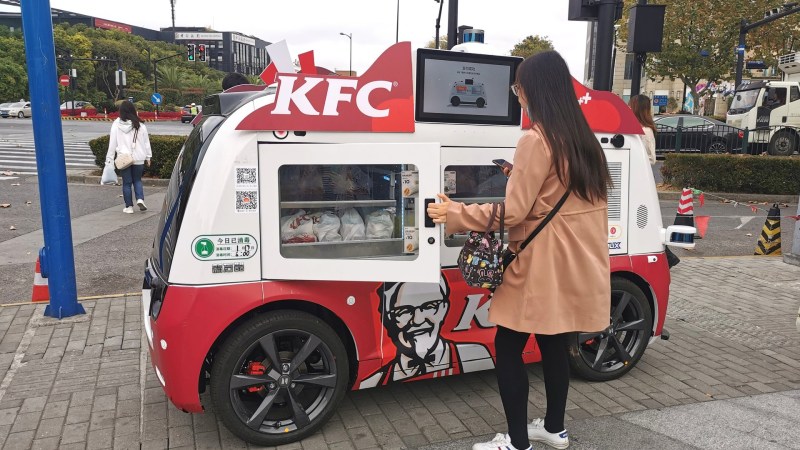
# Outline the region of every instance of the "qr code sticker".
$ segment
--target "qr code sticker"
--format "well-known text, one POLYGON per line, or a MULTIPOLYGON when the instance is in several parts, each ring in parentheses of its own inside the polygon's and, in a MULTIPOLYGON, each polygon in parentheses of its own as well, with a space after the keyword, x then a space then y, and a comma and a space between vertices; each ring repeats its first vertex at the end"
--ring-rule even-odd
POLYGON ((256 187, 258 182, 257 167, 235 167, 236 175, 236 184, 235 182, 237 188, 246 187, 256 187))
POLYGON ((236 212, 239 213, 258 212, 258 191, 246 191, 236 190, 236 212))

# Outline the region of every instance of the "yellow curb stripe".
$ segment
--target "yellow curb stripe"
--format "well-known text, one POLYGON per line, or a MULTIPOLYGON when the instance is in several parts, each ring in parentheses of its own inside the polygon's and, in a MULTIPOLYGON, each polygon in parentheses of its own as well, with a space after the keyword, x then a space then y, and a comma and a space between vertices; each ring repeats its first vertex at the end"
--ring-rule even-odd
MULTIPOLYGON (((111 299, 122 298, 132 296, 141 296, 141 292, 136 292, 134 293, 127 293, 104 295, 82 297, 78 297, 77 301, 94 301, 106 299, 111 299)), ((0 307, 21 306, 33 304, 50 304, 46 301, 35 302, 29 301, 24 302, 20 302, 0 304, 0 307)))

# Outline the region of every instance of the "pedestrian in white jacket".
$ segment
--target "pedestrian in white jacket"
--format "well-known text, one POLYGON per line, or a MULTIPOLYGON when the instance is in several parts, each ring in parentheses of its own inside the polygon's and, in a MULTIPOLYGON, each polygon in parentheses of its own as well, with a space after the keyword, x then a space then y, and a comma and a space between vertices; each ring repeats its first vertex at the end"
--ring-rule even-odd
POLYGON ((118 153, 131 153, 133 164, 120 170, 123 181, 122 187, 125 204, 124 213, 133 214, 132 186, 136 197, 136 204, 141 211, 145 211, 147 208, 144 202, 144 195, 142 183, 142 178, 145 163, 149 168, 152 152, 149 137, 146 127, 139 118, 134 105, 128 101, 123 101, 119 108, 119 118, 112 123, 110 134, 109 146, 106 158, 106 164, 113 164, 118 153))

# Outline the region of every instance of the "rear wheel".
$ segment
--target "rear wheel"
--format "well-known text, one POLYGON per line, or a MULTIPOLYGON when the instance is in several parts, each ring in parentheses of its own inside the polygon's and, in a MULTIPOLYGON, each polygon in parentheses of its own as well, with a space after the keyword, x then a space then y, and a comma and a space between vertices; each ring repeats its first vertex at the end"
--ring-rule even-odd
POLYGON ((721 139, 712 141, 706 148, 706 153, 718 154, 729 153, 727 145, 725 141, 721 139))
POLYGON ((317 317, 298 311, 276 311, 256 317, 241 326, 230 335, 215 357, 210 384, 212 401, 215 412, 231 432, 247 442, 264 446, 277 446, 300 440, 314 433, 329 419, 344 396, 349 378, 349 368, 346 350, 335 331, 317 317))
POLYGON ((453 96, 450 100, 451 105, 454 106, 459 106, 460 104, 460 98, 456 96, 453 96))
POLYGON ((619 378, 633 368, 641 358, 647 346, 652 330, 652 315, 648 300, 640 288, 630 280, 619 278, 611 278, 611 315, 609 327, 600 332, 582 333, 575 333, 569 344, 570 360, 573 371, 585 379, 593 381, 606 381, 619 378))
POLYGON ((775 156, 791 156, 797 148, 798 139, 797 135, 789 131, 783 130, 775 133, 770 142, 768 150, 769 154, 775 156))

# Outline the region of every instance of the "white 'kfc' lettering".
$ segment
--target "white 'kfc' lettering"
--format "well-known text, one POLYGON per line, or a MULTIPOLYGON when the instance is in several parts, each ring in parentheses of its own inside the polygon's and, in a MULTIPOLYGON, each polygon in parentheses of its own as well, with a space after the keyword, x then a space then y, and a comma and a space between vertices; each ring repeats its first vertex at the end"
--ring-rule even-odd
POLYGON ((353 93, 341 92, 345 89, 354 89, 356 96, 355 103, 360 112, 369 117, 376 118, 389 116, 389 109, 377 109, 370 102, 370 96, 374 90, 382 89, 391 92, 393 86, 391 82, 382 80, 369 82, 358 88, 358 80, 354 79, 328 78, 305 78, 304 83, 295 89, 295 83, 300 77, 288 75, 279 75, 280 88, 277 93, 275 104, 272 114, 281 115, 291 115, 290 107, 293 102, 301 114, 312 116, 319 116, 320 112, 312 105, 307 96, 309 91, 324 81, 327 81, 327 92, 321 115, 326 116, 339 116, 338 105, 343 102, 352 103, 353 93))

